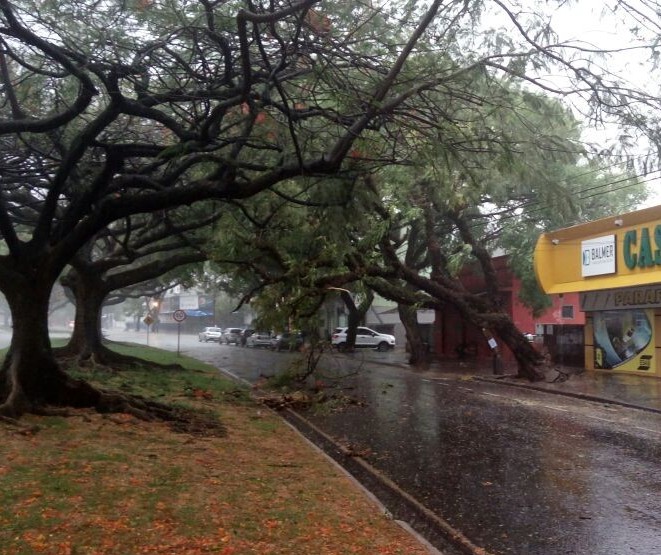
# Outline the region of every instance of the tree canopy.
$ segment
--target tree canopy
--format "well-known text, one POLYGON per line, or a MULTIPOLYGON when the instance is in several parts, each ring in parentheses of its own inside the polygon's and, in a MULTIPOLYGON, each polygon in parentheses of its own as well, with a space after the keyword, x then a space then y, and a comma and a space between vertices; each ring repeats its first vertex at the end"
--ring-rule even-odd
POLYGON ((267 4, 208 2, 159 3, 37 2, 1 2, 0 75, 5 100, 0 109, 2 188, 0 192, 0 231, 7 253, 0 256, 0 288, 7 297, 14 323, 12 344, 1 373, 4 399, 0 412, 15 415, 45 403, 96 403, 99 396, 71 385, 53 362, 47 330, 47 301, 53 283, 78 252, 114 221, 211 199, 247 198, 298 175, 337 174, 357 137, 364 132, 375 132, 419 90, 434 84, 409 83, 399 76, 415 44, 435 16, 441 1, 413 15, 415 22, 356 43, 352 35, 364 25, 367 13, 329 29, 324 12, 313 10, 314 1, 267 4))
MULTIPOLYGON (((435 158, 452 160, 449 183, 478 182, 484 162, 473 165, 484 152, 492 172, 496 158, 503 166, 521 167, 515 156, 522 143, 514 144, 494 119, 516 120, 517 106, 532 88, 570 99, 597 119, 614 118, 654 138, 655 118, 643 109, 658 107, 658 98, 637 89, 607 70, 597 57, 610 54, 582 43, 558 41, 543 11, 565 3, 553 1, 526 12, 516 2, 464 0, 375 4, 328 3, 313 0, 256 2, 207 0, 125 2, 0 0, 0 237, 0 290, 6 295, 15 325, 11 347, 0 373, 0 414, 18 415, 46 404, 102 404, 104 396, 66 378, 53 359, 47 331, 47 304, 52 285, 77 254, 117 221, 214 199, 233 204, 263 194, 294 202, 306 195, 312 181, 316 194, 361 204, 373 193, 363 176, 393 164, 411 164, 421 144, 433 144, 435 158), (489 23, 497 12, 497 27, 489 23), (465 177, 455 179, 458 167, 465 177)), ((531 127, 525 155, 544 152, 549 134, 537 145, 531 127)), ((628 18, 640 17, 627 3, 612 1, 628 18)), ((638 48, 653 48, 640 28, 638 48)), ((536 96, 531 94, 526 109, 531 112, 536 96)))
MULTIPOLYGON (((234 242, 224 242, 216 256, 239 266, 258 283, 247 295, 267 295, 267 306, 285 306, 291 313, 279 316, 283 321, 311 310, 340 287, 366 286, 403 307, 455 308, 473 325, 494 331, 517 355, 524 375, 535 376, 533 367, 540 359, 503 311, 491 254, 499 247, 512 255, 514 270, 527 282, 532 275, 532 248, 539 233, 558 225, 630 208, 645 197, 645 186, 623 173, 618 175, 583 148, 578 140, 578 122, 556 101, 515 88, 494 103, 471 109, 460 107, 460 125, 439 125, 434 133, 411 132, 407 140, 416 146, 398 166, 357 170, 355 179, 344 183, 345 195, 329 196, 319 184, 311 183, 305 196, 299 195, 295 202, 266 197, 243 203, 234 213, 234 242), (467 292, 457 275, 466 264, 475 264, 486 277, 487 291, 467 292), (627 184, 626 188, 610 187, 613 183, 627 184), (585 192, 599 190, 598 198, 585 192), (356 187, 363 180, 368 186, 356 187)), ((435 101, 450 110, 440 94, 435 101)), ((413 325, 408 341, 414 343, 413 325)), ((536 300, 530 286, 531 299, 536 300)))

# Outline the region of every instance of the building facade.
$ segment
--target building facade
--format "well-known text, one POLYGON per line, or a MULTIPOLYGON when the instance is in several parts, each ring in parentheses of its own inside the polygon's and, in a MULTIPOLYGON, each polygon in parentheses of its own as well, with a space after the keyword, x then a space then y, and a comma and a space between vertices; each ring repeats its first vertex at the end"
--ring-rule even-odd
POLYGON ((661 377, 661 205, 634 212, 602 219, 545 234, 539 238, 535 252, 535 269, 540 286, 549 294, 579 294, 579 309, 584 313, 586 322, 583 338, 583 345, 586 368, 606 372, 620 372, 661 377))
MULTIPOLYGON (((508 256, 493 257, 492 263, 496 272, 500 296, 499 303, 501 307, 510 317, 518 329, 529 337, 540 350, 548 351, 553 361, 565 365, 582 367, 584 363, 583 337, 584 333, 585 316, 579 309, 579 294, 571 293, 551 296, 552 305, 538 316, 534 316, 531 309, 522 303, 519 297, 521 283, 508 266, 508 256)), ((439 358, 475 358, 479 360, 489 360, 493 358, 493 351, 489 344, 491 337, 480 328, 466 321, 453 306, 449 305, 442 310, 436 311, 434 338, 434 350, 439 358)), ((485 278, 478 264, 471 264, 466 266, 458 276, 463 286, 473 294, 483 294, 486 290, 485 278)), ((498 344, 502 360, 507 366, 515 362, 514 354, 494 337, 498 344)))

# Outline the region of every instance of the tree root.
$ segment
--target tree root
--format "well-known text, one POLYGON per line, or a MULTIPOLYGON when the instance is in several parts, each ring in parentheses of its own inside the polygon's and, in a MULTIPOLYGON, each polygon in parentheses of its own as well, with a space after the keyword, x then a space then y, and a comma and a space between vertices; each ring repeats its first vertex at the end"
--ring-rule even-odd
POLYGON ((25 435, 33 435, 39 431, 40 427, 36 425, 25 424, 14 418, 6 416, 0 415, 0 422, 11 426, 15 428, 18 433, 25 435))
POLYGON ((147 362, 143 359, 118 353, 104 347, 101 349, 93 352, 87 356, 67 350, 55 351, 56 358, 60 363, 68 365, 76 365, 82 368, 90 367, 94 369, 101 368, 111 371, 120 371, 126 369, 132 369, 148 365, 160 370, 184 371, 184 367, 178 364, 162 364, 154 362, 147 362))
POLYGON ((166 423, 173 431, 201 437, 225 437, 227 432, 225 426, 214 413, 177 406, 172 406, 138 396, 114 391, 106 391, 93 386, 85 380, 73 379, 62 371, 58 379, 52 381, 48 396, 37 402, 30 402, 20 395, 15 399, 0 405, 0 423, 5 423, 19 428, 20 433, 30 434, 37 431, 39 427, 21 424, 17 418, 26 413, 41 415, 69 417, 79 414, 75 409, 90 409, 102 414, 128 414, 140 421, 151 422, 157 421, 166 423))
POLYGON ((225 437, 227 433, 226 428, 215 415, 204 413, 179 406, 175 407, 133 395, 127 395, 116 392, 103 391, 95 408, 99 413, 123 413, 128 414, 139 420, 148 422, 157 421, 165 422, 172 430, 181 433, 185 433, 196 436, 219 437, 225 437))

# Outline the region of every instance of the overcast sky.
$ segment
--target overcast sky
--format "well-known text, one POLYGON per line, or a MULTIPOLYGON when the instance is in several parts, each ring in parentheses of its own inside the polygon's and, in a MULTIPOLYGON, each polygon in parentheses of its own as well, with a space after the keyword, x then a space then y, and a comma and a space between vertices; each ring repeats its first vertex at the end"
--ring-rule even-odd
MULTIPOLYGON (((621 52, 612 54, 607 67, 610 71, 625 76, 633 85, 653 93, 659 91, 660 80, 651 73, 658 73, 649 60, 649 50, 635 48, 645 45, 643 41, 636 41, 628 28, 634 24, 630 21, 624 23, 619 16, 604 13, 604 1, 595 2, 587 0, 577 2, 567 3, 556 11, 551 20, 551 25, 560 35, 561 39, 580 41, 593 45, 599 49, 625 49, 621 52)), ((644 206, 661 205, 661 182, 659 178, 659 171, 645 178, 649 186, 655 193, 644 206)), ((613 130, 591 126, 586 129, 585 136, 589 141, 598 141, 601 137, 608 141, 613 130)), ((633 0, 629 3, 633 5, 644 15, 655 21, 659 17, 644 8, 644 3, 633 0)), ((648 154, 650 147, 645 143, 641 143, 640 155, 648 154)), ((650 39, 654 34, 654 28, 650 32, 650 39)))

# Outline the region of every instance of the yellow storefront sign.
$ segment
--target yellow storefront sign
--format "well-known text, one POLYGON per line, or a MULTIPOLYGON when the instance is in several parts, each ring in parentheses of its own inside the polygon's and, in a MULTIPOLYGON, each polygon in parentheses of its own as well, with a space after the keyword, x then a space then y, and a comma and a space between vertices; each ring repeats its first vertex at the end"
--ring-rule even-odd
POLYGON ((661 283, 661 205, 626 214, 610 217, 544 234, 538 240, 534 254, 534 267, 539 284, 547 294, 613 289, 661 283))

